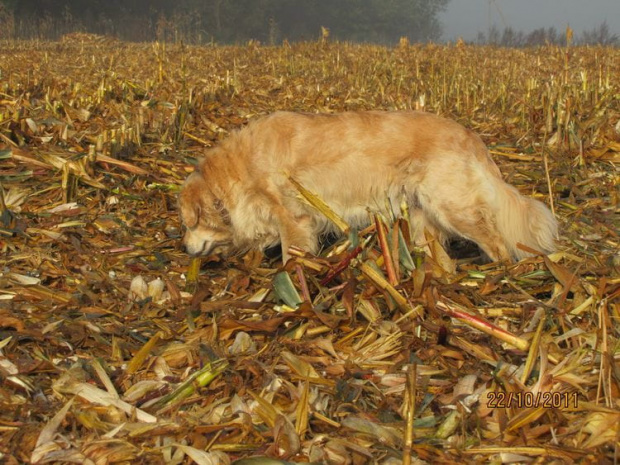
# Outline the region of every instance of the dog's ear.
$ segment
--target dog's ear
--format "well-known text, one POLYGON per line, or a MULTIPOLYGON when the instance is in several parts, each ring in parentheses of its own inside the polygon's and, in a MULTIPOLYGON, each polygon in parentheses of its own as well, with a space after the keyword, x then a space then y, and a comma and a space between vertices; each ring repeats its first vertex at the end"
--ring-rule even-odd
POLYGON ((195 227, 198 223, 200 216, 201 212, 201 208, 198 202, 191 202, 187 199, 180 196, 179 199, 179 209, 182 221, 185 226, 189 228, 195 227))
POLYGON ((222 220, 226 226, 230 226, 231 224, 231 220, 229 212, 224 206, 222 200, 216 198, 213 205, 215 210, 218 212, 222 220))
POLYGON ((188 177, 184 183, 178 197, 178 204, 180 216, 183 223, 186 227, 191 228, 197 226, 201 216, 202 211, 200 198, 202 183, 202 177, 194 170, 188 177))

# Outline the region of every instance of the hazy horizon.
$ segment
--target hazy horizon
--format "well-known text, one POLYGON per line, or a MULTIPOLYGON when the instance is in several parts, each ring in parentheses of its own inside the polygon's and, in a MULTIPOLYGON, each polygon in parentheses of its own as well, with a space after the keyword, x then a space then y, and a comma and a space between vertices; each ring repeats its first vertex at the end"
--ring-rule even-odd
POLYGON ((569 24, 578 38, 584 30, 590 30, 597 27, 606 21, 612 34, 620 35, 620 0, 590 0, 586 2, 581 0, 453 0, 448 5, 446 11, 438 16, 443 26, 443 40, 452 41, 460 37, 469 41, 476 39, 478 32, 487 33, 489 26, 496 26, 500 31, 509 26, 517 31, 530 32, 535 29, 553 27, 562 33, 569 24))

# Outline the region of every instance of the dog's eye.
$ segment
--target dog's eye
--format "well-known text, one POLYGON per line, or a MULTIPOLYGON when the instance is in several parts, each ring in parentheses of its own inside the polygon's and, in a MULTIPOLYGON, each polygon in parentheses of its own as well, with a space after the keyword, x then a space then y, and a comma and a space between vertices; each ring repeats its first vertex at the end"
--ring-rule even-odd
POLYGON ((215 199, 213 205, 215 210, 217 211, 225 225, 229 226, 231 225, 231 221, 229 211, 224 207, 223 202, 219 199, 215 199))

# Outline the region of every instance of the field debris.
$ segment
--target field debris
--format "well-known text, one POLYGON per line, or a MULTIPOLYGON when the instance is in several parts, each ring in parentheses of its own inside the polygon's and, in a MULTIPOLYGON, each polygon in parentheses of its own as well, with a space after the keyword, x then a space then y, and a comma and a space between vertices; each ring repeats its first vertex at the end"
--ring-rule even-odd
MULTIPOLYGON (((620 159, 620 49, 597 47, 545 47, 516 50, 469 46, 405 45, 395 48, 325 42, 262 46, 190 47, 179 44, 129 44, 116 41, 5 42, 0 49, 0 451, 2 463, 302 463, 355 464, 522 462, 536 461, 611 463, 620 455, 620 260, 618 170, 620 159), (402 218, 370 217, 369 227, 358 232, 339 222, 343 234, 316 257, 295 249, 287 265, 256 251, 224 261, 220 256, 193 260, 181 251, 176 193, 201 152, 253 117, 279 109, 310 111, 419 108, 456 119, 483 136, 508 181, 525 193, 553 203, 562 230, 558 251, 548 256, 533 256, 516 263, 483 263, 474 248, 459 241, 444 249, 432 236, 424 249, 411 246, 412 225, 402 218)), ((329 209, 299 184, 301 194, 329 215, 329 209)))

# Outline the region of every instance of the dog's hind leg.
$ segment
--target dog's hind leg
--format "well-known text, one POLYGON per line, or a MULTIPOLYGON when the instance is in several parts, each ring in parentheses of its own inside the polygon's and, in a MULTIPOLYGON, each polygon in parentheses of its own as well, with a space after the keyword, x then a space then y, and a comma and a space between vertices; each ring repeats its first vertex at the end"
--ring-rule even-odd
POLYGON ((503 260, 510 260, 511 256, 505 241, 497 225, 497 220, 495 211, 486 198, 478 198, 474 196, 462 195, 444 201, 434 198, 425 206, 428 214, 435 214, 435 219, 442 229, 452 234, 474 241, 488 256, 492 261, 503 260))
POLYGON ((409 216, 409 224, 411 236, 414 246, 422 248, 430 255, 429 240, 437 240, 443 246, 447 243, 448 237, 445 232, 432 222, 421 208, 415 207, 416 208, 411 208, 409 216), (427 231, 431 236, 427 236, 427 231))
POLYGON ((487 209, 479 210, 474 207, 462 214, 454 215, 452 211, 447 215, 451 225, 460 235, 477 243, 480 248, 484 251, 491 260, 496 261, 500 260, 511 261, 511 255, 506 245, 505 240, 497 226, 495 217, 491 211, 487 209))

